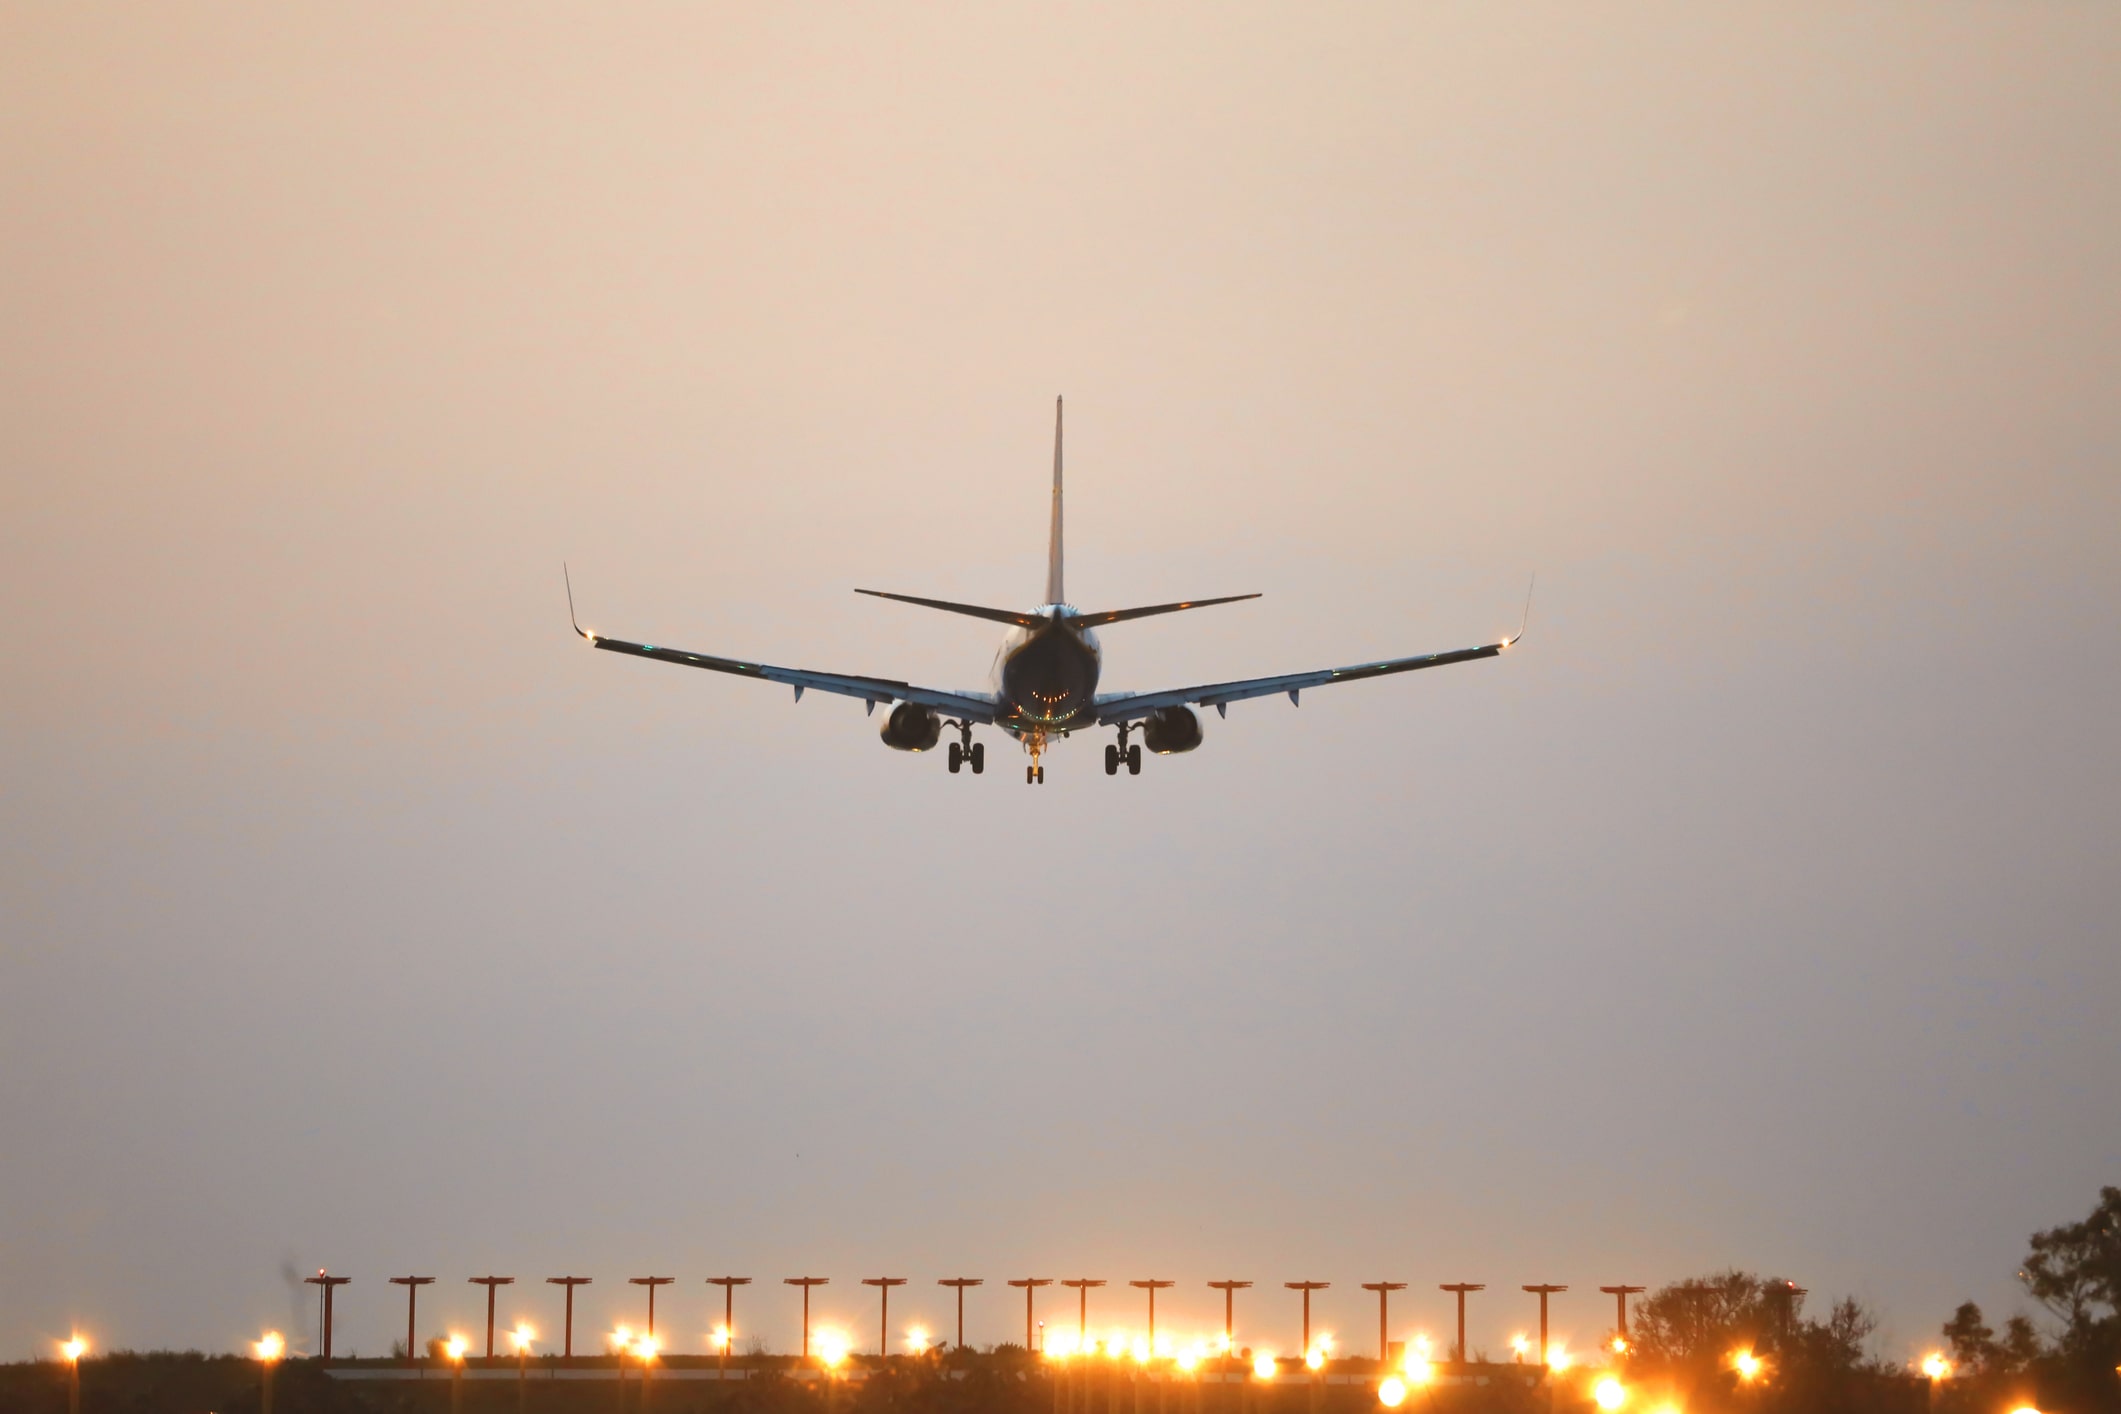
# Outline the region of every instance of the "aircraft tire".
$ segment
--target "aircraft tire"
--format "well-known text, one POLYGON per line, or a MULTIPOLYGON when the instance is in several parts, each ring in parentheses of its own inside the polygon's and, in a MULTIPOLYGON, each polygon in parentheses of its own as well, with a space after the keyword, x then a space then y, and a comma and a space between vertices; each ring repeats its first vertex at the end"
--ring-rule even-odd
POLYGON ((1127 765, 1129 774, 1138 776, 1141 770, 1142 760, 1142 750, 1139 744, 1130 745, 1127 754, 1127 765))
POLYGON ((958 743, 952 742, 948 746, 947 765, 950 773, 955 774, 960 772, 963 762, 963 755, 961 747, 958 743))
POLYGON ((1026 783, 1031 784, 1035 783, 1036 775, 1036 768, 1027 765, 1026 770, 1026 783))
POLYGON ((970 747, 969 758, 973 774, 982 774, 984 767, 984 742, 976 742, 970 747))
POLYGON ((1043 785, 1045 777, 1043 766, 1039 766, 1035 771, 1037 783, 1043 785))
POLYGON ((1105 772, 1109 777, 1117 774, 1119 763, 1119 754, 1117 746, 1112 744, 1107 744, 1104 751, 1104 766, 1105 772))

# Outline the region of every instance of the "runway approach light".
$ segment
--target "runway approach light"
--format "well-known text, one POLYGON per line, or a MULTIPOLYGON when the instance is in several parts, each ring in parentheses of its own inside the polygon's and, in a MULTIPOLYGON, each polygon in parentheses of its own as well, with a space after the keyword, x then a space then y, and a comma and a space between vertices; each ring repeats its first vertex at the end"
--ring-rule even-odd
POLYGON ((1557 1343, 1549 1345, 1546 1352, 1545 1364, 1551 1370, 1558 1373, 1568 1370, 1573 1362, 1565 1347, 1557 1343))
POLYGON ((462 1363, 469 1348, 469 1341, 461 1335, 452 1334, 447 1339, 444 1347, 448 1360, 457 1363, 462 1363))
POLYGON ((1531 1348, 1529 1338, 1524 1334, 1520 1333, 1513 1336, 1509 1342, 1514 1355, 1521 1360, 1529 1354, 1531 1348))
POLYGON ((1609 1343, 1609 1349, 1615 1354, 1626 1354, 1629 1348, 1628 1343, 1624 1337, 1617 1335, 1609 1343))
POLYGON ((1198 1343, 1186 1347, 1177 1354, 1175 1361, 1178 1369, 1189 1374, 1195 1371, 1203 1360, 1205 1352, 1198 1343))
POLYGON ((1619 1380, 1611 1377, 1607 1377, 1598 1381, 1593 1392, 1594 1400, 1600 1409, 1608 1411, 1618 1410, 1626 1400, 1626 1390, 1619 1380))
POLYGON ((1304 1363, 1308 1369, 1315 1372, 1321 1369, 1325 1362, 1325 1355, 1321 1348, 1315 1346, 1306 1352, 1304 1363))
POLYGON ((253 1343, 253 1351, 256 1359, 269 1364, 281 1359, 285 1352, 285 1339, 277 1330, 269 1330, 257 1341, 253 1343))
POLYGON ((1733 1367, 1742 1380, 1750 1382, 1760 1377, 1765 1363, 1750 1350, 1745 1350, 1737 1353, 1733 1361, 1733 1367))
POLYGON ((836 1369, 845 1363, 851 1351, 851 1343, 845 1334, 837 1330, 828 1329, 817 1333, 816 1344, 821 1362, 829 1369, 836 1369))
POLYGON ((1378 1397, 1380 1404, 1387 1408, 1399 1408, 1403 1403, 1407 1394, 1407 1388, 1404 1382, 1398 1378, 1389 1376, 1380 1383, 1378 1390, 1378 1397))
POLYGON ((1271 1353, 1263 1352, 1256 1355, 1253 1362, 1253 1374, 1262 1381, 1272 1379, 1276 1373, 1276 1361, 1271 1353))
POLYGON ((717 1326, 710 1338, 715 1349, 726 1352, 731 1346, 734 1335, 727 1326, 717 1326))
POLYGON ((644 1364, 652 1362, 658 1355, 660 1347, 656 1337, 644 1335, 637 1338, 632 1347, 632 1353, 644 1364))
POLYGON ((925 1353, 929 1346, 928 1332, 923 1327, 915 1326, 908 1330, 905 1339, 908 1348, 915 1353, 925 1353))
POLYGON ((88 1349, 88 1342, 77 1334, 74 1334, 59 1346, 62 1356, 70 1363, 78 1363, 88 1349))
POLYGON ((1951 1362, 1938 1352, 1931 1352, 1922 1361, 1920 1365, 1921 1372, 1930 1380, 1937 1381, 1949 1378, 1953 1368, 1951 1362))

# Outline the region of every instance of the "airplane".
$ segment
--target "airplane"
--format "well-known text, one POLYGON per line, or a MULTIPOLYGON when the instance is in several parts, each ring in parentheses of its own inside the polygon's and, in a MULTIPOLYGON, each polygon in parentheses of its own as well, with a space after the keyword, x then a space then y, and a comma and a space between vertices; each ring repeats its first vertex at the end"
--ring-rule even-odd
POLYGON ((917 753, 936 748, 946 728, 957 734, 946 753, 949 772, 984 772, 984 743, 972 740, 974 726, 992 725, 1016 740, 1029 756, 1026 784, 1044 784, 1044 757, 1054 742, 1077 730, 1113 726, 1117 740, 1104 748, 1105 774, 1140 774, 1144 745, 1152 754, 1173 755, 1198 749, 1204 736, 1197 708, 1213 707, 1222 718, 1232 702, 1284 693, 1296 705, 1305 689, 1495 657, 1522 639, 1531 601, 1518 634, 1477 647, 1304 672, 1142 693, 1098 694, 1103 655, 1094 629, 1130 620, 1253 599, 1257 592, 1084 614, 1066 601, 1063 586, 1063 405, 1057 397, 1048 568, 1044 602, 1029 611, 993 608, 866 589, 856 593, 1007 624, 1011 629, 996 659, 996 692, 943 691, 889 679, 792 669, 621 639, 582 629, 575 617, 570 576, 566 576, 570 619, 576 633, 597 649, 789 685, 797 702, 809 688, 863 700, 870 716, 880 704, 891 708, 881 729, 882 742, 894 750, 917 753))

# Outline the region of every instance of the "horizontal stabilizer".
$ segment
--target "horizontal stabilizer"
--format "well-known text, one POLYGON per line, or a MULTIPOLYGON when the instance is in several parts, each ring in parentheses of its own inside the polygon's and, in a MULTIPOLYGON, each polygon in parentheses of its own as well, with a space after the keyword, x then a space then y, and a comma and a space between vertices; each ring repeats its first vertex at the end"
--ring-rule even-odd
POLYGON ((1028 628, 1048 622, 1035 615, 1009 610, 991 608, 863 589, 856 589, 857 593, 1028 628))
POLYGON ((1092 628, 1118 622, 1258 598, 1260 594, 1254 593, 1201 600, 1180 602, 1087 614, 1071 615, 1067 621, 1074 628, 1092 628))

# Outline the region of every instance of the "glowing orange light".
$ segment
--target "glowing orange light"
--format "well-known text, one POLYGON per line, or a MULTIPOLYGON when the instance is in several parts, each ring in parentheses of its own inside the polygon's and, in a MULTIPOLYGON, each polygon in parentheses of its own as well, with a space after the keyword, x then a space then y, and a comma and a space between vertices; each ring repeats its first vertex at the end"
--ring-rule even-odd
POLYGON ((1307 1368, 1313 1371, 1321 1370, 1325 1361, 1324 1352, 1319 1348, 1315 1346, 1306 1352, 1304 1362, 1307 1368))
POLYGON ((1607 1377, 1598 1381, 1593 1392, 1594 1400, 1601 1409, 1611 1411, 1619 1409, 1626 1399, 1626 1391, 1618 1379, 1607 1377))
POLYGON ((729 1349, 733 1340, 733 1332, 725 1325, 717 1327, 711 1336, 711 1341, 717 1349, 725 1351, 729 1349))
POLYGON ((834 1330, 819 1332, 816 1343, 822 1363, 829 1368, 837 1368, 845 1363, 851 1351, 851 1343, 844 1333, 834 1330))
POLYGON ((1408 1382, 1418 1385, 1425 1385, 1433 1379, 1434 1373, 1433 1366, 1427 1359, 1420 1356, 1409 1356, 1404 1365, 1404 1373, 1408 1382))
POLYGON ((464 1336, 452 1334, 445 1342, 445 1349, 448 1359, 454 1362, 461 1362, 464 1358, 469 1347, 469 1341, 464 1336))
POLYGON ((1274 1378, 1276 1371, 1276 1361, 1271 1353, 1263 1352, 1255 1356, 1253 1363, 1253 1373, 1258 1379, 1266 1380, 1274 1378))
POLYGON ((1548 1368, 1557 1373, 1567 1370, 1571 1366, 1573 1358, 1561 1344, 1551 1344, 1547 1347, 1545 1362, 1548 1368))
POLYGON ((282 1358, 285 1352, 285 1339, 277 1330, 269 1330, 257 1341, 253 1343, 253 1351, 256 1358, 261 1361, 270 1363, 282 1358))
POLYGON ((634 1342, 632 1349, 636 1357, 644 1363, 653 1362, 659 1351, 659 1343, 654 1337, 643 1335, 634 1342))
POLYGON ((76 1333, 59 1347, 64 1358, 71 1363, 77 1363, 88 1350, 88 1342, 76 1333))
POLYGON ((525 1324, 519 1324, 509 1334, 512 1345, 519 1354, 527 1353, 535 1338, 535 1331, 525 1324))
POLYGON ((1629 1348, 1628 1344, 1624 1337, 1616 1335, 1610 1343, 1610 1350, 1616 1354, 1625 1354, 1629 1348))
POLYGON ((1530 1342, 1527 1335, 1520 1333, 1513 1336, 1510 1341, 1510 1345, 1514 1354, 1521 1359, 1530 1352, 1530 1342))
POLYGON ((2022 1406, 2011 1411, 2011 1414, 2040 1414, 2042 1412, 2031 1406, 2022 1406))
POLYGON ((1380 1383, 1378 1390, 1378 1399, 1383 1406, 1389 1408, 1398 1408, 1405 1400, 1407 1393, 1406 1385, 1397 1377, 1388 1377, 1380 1383))
POLYGON ((1749 1381, 1758 1378, 1763 1368, 1763 1363, 1750 1349, 1739 1352, 1734 1358, 1733 1365, 1740 1378, 1749 1381))
POLYGON ((1932 1352, 1923 1359, 1920 1366, 1921 1372, 1932 1381, 1946 1379, 1952 1372, 1952 1364, 1940 1353, 1932 1352))
POLYGON ((1205 1355, 1204 1350, 1196 1343, 1181 1350, 1176 1357, 1176 1364, 1181 1371, 1190 1373, 1196 1370, 1205 1355))
POLYGON ((614 1329, 609 1338, 610 1342, 615 1349, 622 1352, 630 1347, 634 1338, 634 1334, 630 1325, 622 1324, 614 1329))

